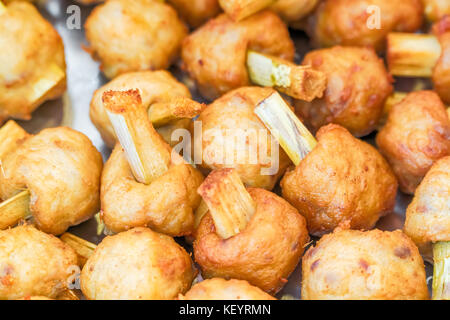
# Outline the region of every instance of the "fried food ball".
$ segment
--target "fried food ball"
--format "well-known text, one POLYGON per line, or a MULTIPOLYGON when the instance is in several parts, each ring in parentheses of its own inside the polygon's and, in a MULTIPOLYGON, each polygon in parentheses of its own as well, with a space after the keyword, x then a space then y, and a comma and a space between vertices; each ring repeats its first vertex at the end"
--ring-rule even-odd
POLYGON ((77 265, 77 256, 74 250, 55 237, 40 231, 29 225, 25 225, 14 228, 5 230, 0 230, 0 299, 19 299, 25 296, 45 296, 49 298, 55 298, 67 288, 68 280, 72 273, 70 268, 77 265))
POLYGON ((365 232, 353 230, 337 230, 333 233, 325 236, 305 253, 302 263, 302 299, 307 300, 337 299, 352 300, 420 300, 429 299, 424 263, 415 244, 404 234, 399 230, 392 232, 374 230, 365 232))
POLYGON ((388 33, 393 31, 402 32, 414 32, 420 28, 423 22, 423 8, 421 0, 326 0, 321 2, 316 11, 310 20, 309 33, 314 43, 318 46, 324 46, 326 47, 335 45, 356 46, 372 46, 378 51, 385 49, 385 40, 388 33))
POLYGON ((297 115, 306 121, 314 132, 322 126, 329 123, 336 123, 348 129, 353 135, 360 137, 368 134, 375 129, 382 114, 385 101, 392 91, 391 78, 386 69, 383 62, 372 49, 359 47, 345 47, 338 46, 331 48, 312 51, 305 56, 302 65, 310 65, 315 69, 325 73, 328 79, 327 87, 323 98, 308 102, 299 100, 294 103, 297 115))
POLYGON ((412 202, 407 209, 406 214, 406 220, 404 228, 405 233, 418 245, 422 252, 427 253, 431 253, 431 244, 440 241, 450 241, 450 155, 437 161, 427 173, 417 189, 412 202))
POLYGON ((260 289, 260 288, 250 285, 247 281, 234 279, 228 280, 217 278, 208 279, 196 284, 184 295, 179 295, 178 299, 181 300, 277 300, 260 289))
POLYGON ((101 62, 101 69, 108 78, 113 78, 126 72, 145 70, 167 69, 178 56, 182 41, 187 33, 187 28, 179 18, 175 10, 170 6, 159 1, 149 0, 110 0, 94 8, 87 20, 85 26, 87 39, 90 44, 90 50, 93 57, 101 62))
POLYGON ((446 15, 450 15, 450 2, 447 0, 422 0, 424 4, 424 10, 427 17, 430 21, 436 21, 446 16, 446 15))
POLYGON ((269 8, 278 14, 281 18, 291 26, 296 27, 300 21, 312 12, 320 1, 318 0, 278 0, 269 8))
POLYGON ((296 267, 303 253, 305 245, 309 240, 305 219, 288 203, 280 197, 266 190, 257 188, 248 188, 247 190, 256 204, 256 210, 245 228, 239 233, 227 239, 222 239, 216 232, 214 221, 209 212, 203 217, 196 232, 196 238, 194 242, 194 251, 195 259, 201 269, 203 278, 219 277, 229 279, 231 278, 245 280, 271 294, 278 292, 284 285, 288 277, 296 267))
POLYGON ((0 22, 0 71, 0 124, 9 117, 27 120, 31 119, 31 113, 46 100, 58 98, 63 94, 66 88, 64 48, 62 39, 50 23, 44 19, 32 4, 20 1, 9 4, 1 15, 0 22))
POLYGON ((195 28, 201 25, 221 12, 221 9, 219 5, 218 0, 168 0, 169 3, 176 9, 179 14, 190 26, 195 28))
POLYGON ((314 235, 319 236, 332 231, 341 224, 348 224, 351 229, 370 229, 374 227, 379 218, 392 211, 394 207, 398 183, 388 164, 375 148, 367 143, 355 138, 344 128, 333 124, 320 128, 317 134, 318 144, 300 163, 294 170, 287 172, 280 183, 283 197, 295 207, 306 218, 309 232, 314 235))
MULTIPOLYGON (((160 71, 144 71, 127 73, 119 76, 95 91, 90 106, 90 118, 100 133, 104 142, 109 148, 113 148, 117 141, 115 133, 111 123, 103 105, 102 98, 104 92, 112 90, 121 91, 125 91, 131 88, 139 89, 143 105, 150 109, 153 104, 163 103, 172 98, 181 97, 192 98, 189 90, 185 85, 179 82, 167 71, 162 70, 160 71)), ((180 127, 188 127, 190 120, 183 119, 179 121, 180 127)), ((172 127, 169 125, 158 129, 158 133, 163 133, 163 130, 172 127)), ((166 135, 165 140, 170 143, 170 135, 166 135)))
POLYGON ((450 16, 447 16, 433 26, 434 34, 438 37, 441 48, 441 55, 435 66, 433 70, 432 79, 434 86, 434 88, 441 98, 445 104, 450 104, 450 63, 449 65, 450 57, 450 16))
POLYGON ((71 226, 78 224, 88 219, 99 210, 100 200, 100 177, 103 165, 101 155, 85 135, 72 129, 64 127, 43 129, 40 133, 25 140, 18 148, 7 154, 1 159, 0 184, 0 200, 7 200, 21 191, 27 189, 30 193, 30 202, 29 209, 38 228, 46 233, 61 234, 71 226))
POLYGON ((190 287, 195 276, 195 272, 192 262, 188 253, 170 237, 165 235, 154 232, 147 228, 136 228, 115 235, 106 237, 98 246, 83 268, 80 279, 81 289, 84 295, 90 300, 114 300, 118 299, 135 300, 155 300, 174 299, 181 293, 185 293, 190 287))
POLYGON ((245 185, 252 187, 258 187, 271 190, 280 177, 291 162, 288 157, 282 149, 272 145, 271 140, 274 139, 264 125, 253 111, 258 103, 275 91, 271 88, 251 87, 244 87, 229 92, 208 106, 191 126, 191 136, 195 137, 200 135, 196 127, 198 123, 201 127, 201 143, 193 142, 194 155, 202 155, 202 167, 209 170, 225 168, 235 168, 245 185))
POLYGON ((249 85, 250 83, 246 65, 247 53, 249 49, 283 58, 292 61, 294 57, 294 46, 286 26, 276 14, 270 11, 262 11, 240 22, 234 22, 227 14, 222 14, 211 20, 191 34, 184 40, 182 48, 182 57, 184 66, 190 75, 197 83, 201 94, 206 98, 212 100, 233 89, 249 85))
POLYGON ((376 142, 382 154, 386 157, 398 179, 402 191, 412 195, 419 184, 432 165, 439 159, 450 154, 450 120, 446 112, 445 107, 437 94, 431 91, 418 91, 409 93, 405 99, 393 107, 388 116, 387 123, 377 135, 376 142))

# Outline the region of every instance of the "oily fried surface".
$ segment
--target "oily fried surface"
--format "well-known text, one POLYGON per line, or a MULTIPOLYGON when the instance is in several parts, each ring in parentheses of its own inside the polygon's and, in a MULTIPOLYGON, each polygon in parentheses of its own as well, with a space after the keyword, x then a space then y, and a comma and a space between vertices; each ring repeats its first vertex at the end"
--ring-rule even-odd
POLYGON ((0 299, 19 299, 28 296, 45 296, 51 298, 55 298, 63 291, 67 288, 69 278, 72 273, 70 266, 77 266, 77 258, 76 253, 72 249, 57 238, 40 231, 29 225, 26 225, 6 230, 0 231, 0 299))
POLYGON ((89 41, 91 54, 100 61, 102 70, 108 78, 112 78, 123 73, 133 71, 167 69, 174 61, 178 55, 182 40, 187 35, 187 28, 179 18, 175 10, 170 6, 161 2, 152 0, 110 0, 96 7, 88 18, 85 25, 87 41, 89 41))
POLYGON ((233 89, 248 85, 250 84, 246 65, 247 53, 248 49, 277 56, 292 61, 294 57, 294 45, 289 35, 287 27, 277 15, 270 11, 263 11, 239 22, 235 22, 224 13, 209 21, 191 34, 184 40, 182 48, 182 57, 185 69, 196 82, 201 93, 206 98, 212 100, 233 89))
POLYGON ((232 278, 245 280, 269 293, 274 294, 280 290, 286 282, 288 277, 295 268, 299 261, 309 238, 305 220, 297 211, 282 198, 264 189, 248 188, 248 191, 256 204, 256 211, 244 230, 229 239, 221 239, 215 231, 214 223, 209 213, 204 216, 196 232, 196 239, 194 243, 194 253, 196 262, 200 265, 203 277, 208 278, 219 277, 228 279, 232 278))
POLYGON ((178 299, 181 300, 275 300, 274 298, 257 287, 250 285, 247 281, 234 279, 228 280, 220 278, 213 278, 211 279, 207 279, 196 284, 184 295, 179 295, 178 299))
POLYGON ((294 23, 294 24, 298 22, 304 18, 313 11, 313 10, 319 2, 319 0, 278 0, 269 8, 277 13, 281 18, 289 24, 294 23))
POLYGON ((99 210, 100 178, 103 164, 101 155, 85 135, 72 129, 64 127, 45 129, 38 134, 27 139, 16 149, 2 158, 2 169, 0 173, 0 199, 5 200, 25 189, 29 190, 31 195, 30 210, 39 229, 51 234, 61 234, 69 227, 80 223, 88 219, 99 210))
POLYGON ((376 230, 364 232, 353 230, 339 230, 325 236, 305 253, 302 263, 302 299, 309 300, 334 299, 356 300, 385 300, 428 299, 428 293, 424 263, 415 244, 401 231, 387 232, 376 230))
POLYGON ((406 193, 412 194, 434 162, 441 158, 450 154, 450 120, 446 112, 445 107, 437 94, 431 91, 410 92, 407 97, 398 104, 394 106, 388 116, 387 123, 377 135, 376 142, 381 152, 388 160, 399 181, 401 190, 406 193))
POLYGON ((332 48, 312 51, 307 54, 301 64, 310 65, 315 69, 325 73, 328 79, 327 87, 323 98, 314 100, 312 102, 296 101, 295 105, 297 114, 308 123, 313 130, 317 130, 322 126, 329 123, 336 123, 346 128, 354 135, 360 137, 368 134, 375 129, 382 114, 384 103, 392 91, 391 79, 382 61, 372 49, 366 48, 336 46, 332 48))
POLYGON ((192 27, 197 27, 201 25, 211 18, 215 17, 217 15, 222 11, 219 5, 218 0, 167 0, 177 11, 182 18, 192 27))
POLYGON ((372 229, 380 217, 392 211, 394 207, 397 188, 397 181, 388 164, 375 148, 363 141, 356 139, 346 130, 338 125, 330 124, 320 129, 317 135, 318 144, 300 163, 294 170, 287 172, 281 182, 282 193, 284 198, 288 201, 307 219, 309 233, 319 236, 332 231, 341 224, 346 224, 353 229, 372 229))
POLYGON ((125 299, 130 300, 163 300, 176 298, 180 293, 184 293, 189 289, 195 274, 189 254, 170 237, 154 232, 147 228, 136 228, 112 236, 106 237, 98 246, 83 268, 80 279, 82 292, 88 299, 107 300, 125 299))

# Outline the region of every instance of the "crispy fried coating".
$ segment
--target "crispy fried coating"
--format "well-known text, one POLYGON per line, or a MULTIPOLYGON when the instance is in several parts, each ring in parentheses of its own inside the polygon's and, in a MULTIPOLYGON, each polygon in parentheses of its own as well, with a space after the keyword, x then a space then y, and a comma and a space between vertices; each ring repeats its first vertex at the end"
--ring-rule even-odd
POLYGON ((392 91, 391 78, 386 69, 383 62, 371 48, 337 46, 332 48, 312 51, 307 54, 301 64, 310 65, 315 69, 325 73, 328 79, 327 87, 323 98, 308 102, 299 100, 294 103, 297 115, 306 120, 308 125, 315 131, 325 124, 335 123, 344 127, 357 137, 367 135, 375 129, 382 114, 384 103, 392 91))
POLYGON ((115 235, 106 237, 98 246, 83 268, 80 279, 82 292, 90 300, 115 300, 119 299, 136 300, 153 300, 174 299, 181 293, 185 293, 190 287, 195 276, 195 272, 192 262, 188 253, 170 237, 165 235, 154 232, 147 228, 136 228, 115 235))
MULTIPOLYGON (((144 71, 127 73, 119 76, 95 91, 90 106, 90 118, 100 133, 105 143, 109 148, 113 148, 117 140, 111 123, 103 105, 102 98, 104 92, 112 90, 117 91, 124 91, 132 88, 139 90, 143 105, 150 109, 153 104, 163 103, 168 101, 172 98, 181 97, 192 98, 189 90, 185 85, 179 82, 167 71, 162 70, 160 71, 144 71)), ((159 133, 166 132, 163 130, 171 129, 171 124, 157 129, 159 133)), ((180 123, 183 126, 187 127, 189 120, 186 122, 184 118, 180 123)), ((165 134, 165 140, 170 144, 170 134, 165 134)))
POLYGON ((194 243, 194 253, 196 262, 200 265, 203 277, 209 278, 218 277, 229 279, 231 278, 245 280, 269 293, 274 294, 280 290, 286 282, 288 277, 295 268, 303 254, 304 248, 309 239, 305 219, 290 205, 283 199, 272 193, 263 189, 253 188, 246 189, 256 204, 256 211, 243 231, 228 239, 221 239, 216 232, 214 222, 209 212, 204 216, 196 232, 196 239, 194 243))
POLYGON ((210 279, 207 279, 196 284, 184 295, 179 295, 178 299, 181 300, 277 300, 259 288, 251 285, 246 281, 233 279, 227 280, 219 278, 214 278, 210 279))
POLYGON ((277 13, 282 19, 290 25, 294 26, 314 10, 317 5, 320 1, 318 0, 278 0, 269 8, 277 13))
POLYGON ((272 145, 271 140, 274 139, 259 118, 254 114, 253 110, 259 102, 275 91, 271 88, 249 87, 244 87, 229 92, 209 105, 200 115, 195 123, 191 125, 191 137, 199 136, 199 131, 194 130, 196 125, 201 125, 201 143, 193 142, 194 155, 202 155, 201 167, 211 170, 225 168, 235 168, 244 184, 251 187, 258 187, 271 190, 280 177, 291 162, 283 150, 276 145, 272 145))
POLYGON ((0 68, 0 124, 9 117, 28 120, 31 118, 31 113, 41 104, 47 100, 56 98, 62 95, 66 88, 64 48, 61 37, 49 22, 44 19, 32 4, 20 1, 9 4, 6 11, 1 15, 0 24, 0 68), (59 68, 62 78, 49 90, 39 89, 39 82, 42 78, 47 77, 52 68, 59 68))
POLYGON ((192 27, 197 27, 201 25, 221 12, 221 9, 219 5, 218 0, 167 0, 177 11, 182 18, 192 27))
POLYGON ((333 233, 325 236, 305 253, 302 263, 302 299, 307 300, 337 299, 352 300, 420 300, 429 299, 424 263, 415 244, 404 234, 399 230, 392 232, 374 230, 365 232, 353 230, 338 230, 333 233))
POLYGON ((28 189, 31 195, 30 204, 30 210, 38 228, 48 233, 61 234, 71 226, 78 224, 88 219, 99 210, 100 200, 100 177, 103 165, 101 155, 85 135, 70 128, 60 127, 56 128, 45 129, 38 134, 27 139, 16 149, 2 158, 0 176, 0 200, 6 200, 23 190, 28 189))
POLYGON ((355 138, 345 129, 337 125, 331 124, 320 129, 317 135, 318 144, 300 163, 294 170, 287 172, 280 183, 282 190, 283 197, 293 205, 306 218, 309 232, 314 235, 319 236, 332 231, 341 224, 348 224, 351 229, 370 229, 374 227, 378 219, 393 210, 398 185, 395 177, 387 162, 371 145, 355 138))
POLYGON ((326 46, 340 45, 351 46, 372 46, 378 51, 385 49, 385 40, 388 33, 393 31, 402 32, 413 32, 417 30, 421 27, 423 20, 423 8, 421 0, 324 0, 318 7, 315 13, 310 19, 309 34, 317 46, 326 46))
POLYGON ((433 26, 433 30, 435 34, 438 38, 441 46, 441 55, 438 61, 433 70, 432 78, 435 90, 439 95, 445 104, 450 104, 450 36, 450 16, 445 16, 442 20, 438 22, 433 26))
POLYGON ((182 57, 184 66, 190 75, 197 83, 201 94, 206 98, 212 100, 233 89, 249 85, 250 83, 246 65, 247 50, 253 50, 263 53, 269 54, 292 61, 294 57, 294 45, 289 35, 287 27, 277 15, 270 11, 262 11, 240 22, 235 22, 224 13, 208 22, 185 39, 182 48, 182 57))
POLYGON ((450 2, 447 0, 421 0, 424 4, 424 10, 427 17, 430 21, 436 21, 446 16, 446 15, 450 15, 450 2))
POLYGON ((96 7, 88 18, 85 25, 87 39, 90 44, 90 49, 92 56, 101 62, 101 69, 108 78, 113 78, 126 72, 145 70, 167 69, 178 56, 181 43, 187 32, 187 28, 179 18, 175 10, 170 6, 159 1, 149 0, 110 0, 96 7))
POLYGON ((26 225, 6 230, 0 230, 0 299, 19 299, 28 296, 45 296, 51 298, 55 298, 67 288, 71 274, 71 267, 77 265, 77 258, 76 253, 72 249, 57 238, 40 231, 29 225, 26 225))
POLYGON ((433 164, 439 159, 450 154, 450 120, 446 112, 445 107, 437 94, 431 91, 418 91, 409 93, 405 99, 393 107, 388 116, 387 123, 377 135, 376 142, 382 154, 386 157, 397 177, 402 191, 412 195, 422 179, 433 164))
POLYGON ((407 235, 410 236, 423 252, 430 252, 431 247, 431 243, 442 241, 450 241, 450 155, 437 161, 428 172, 417 189, 412 202, 407 209, 404 230, 407 235))

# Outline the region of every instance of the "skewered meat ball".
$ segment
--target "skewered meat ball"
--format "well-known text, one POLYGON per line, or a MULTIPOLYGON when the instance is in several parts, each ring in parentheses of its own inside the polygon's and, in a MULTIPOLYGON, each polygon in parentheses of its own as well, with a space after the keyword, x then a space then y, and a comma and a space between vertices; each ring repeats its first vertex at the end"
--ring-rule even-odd
POLYGON ((416 188, 432 165, 439 159, 450 154, 450 121, 444 105, 436 93, 429 91, 410 92, 403 101, 394 106, 388 116, 387 123, 377 135, 376 142, 382 154, 386 157, 398 179, 402 191, 409 194, 413 194, 416 188))
POLYGON ((302 65, 311 65, 314 69, 325 73, 328 79, 327 87, 323 98, 314 100, 310 102, 298 100, 294 104, 298 115, 308 123, 310 127, 316 131, 322 126, 329 123, 335 123, 344 127, 357 137, 367 135, 375 129, 382 114, 384 103, 392 91, 391 78, 386 69, 383 62, 372 49, 355 47, 342 47, 338 46, 333 48, 317 50, 308 53, 303 60, 302 65))
POLYGON ((276 300, 274 298, 257 287, 250 285, 247 281, 234 279, 228 280, 217 278, 207 279, 196 284, 184 295, 179 295, 178 299, 181 300, 276 300))
POLYGON ((201 167, 211 170, 225 168, 234 168, 237 172, 246 186, 263 188, 271 190, 290 163, 289 159, 283 150, 279 150, 278 146, 272 142, 273 138, 253 111, 258 102, 275 91, 269 88, 249 87, 244 87, 229 92, 209 105, 192 125, 191 136, 195 138, 201 133, 201 141, 194 141, 194 156, 201 155, 201 167), (201 125, 201 132, 196 127, 201 125))
POLYGON ((93 96, 90 107, 90 118, 100 133, 105 143, 109 148, 113 148, 117 140, 114 130, 103 105, 102 99, 103 93, 110 90, 123 91, 133 88, 139 90, 142 102, 148 113, 149 118, 152 123, 169 144, 172 143, 170 135, 173 129, 187 127, 191 121, 187 118, 192 118, 198 114, 203 109, 202 105, 191 100, 191 95, 188 88, 183 84, 179 82, 167 71, 142 71, 123 74, 96 90, 93 96))
POLYGON ((180 293, 185 293, 190 287, 195 276, 195 272, 189 254, 170 237, 154 232, 147 228, 136 228, 115 235, 106 237, 97 247, 82 269, 80 281, 82 293, 89 299, 104 300, 126 299, 143 300, 175 299, 180 293))
POLYGON ((0 150, 4 150, 3 143, 13 146, 0 156, 1 163, 0 178, 0 200, 4 200, 0 205, 0 229, 6 228, 31 215, 39 229, 48 233, 61 234, 71 226, 78 224, 88 219, 99 210, 99 202, 100 176, 102 169, 102 157, 86 136, 69 128, 64 127, 45 129, 35 136, 30 136, 16 124, 11 122, 0 129, 0 137, 6 136, 11 139, 0 139, 0 150))
POLYGON ((365 232, 353 230, 337 230, 333 233, 322 237, 315 246, 310 248, 305 254, 302 263, 302 300, 338 299, 353 300, 357 299, 366 300, 405 300, 428 299, 429 295, 426 280, 424 264, 417 248, 411 240, 399 230, 392 232, 386 232, 375 230, 365 232))
POLYGON ((178 55, 182 40, 187 35, 187 28, 179 18, 175 10, 167 4, 152 0, 109 0, 94 9, 85 24, 86 36, 90 44, 90 49, 92 56, 101 62, 101 69, 108 78, 113 78, 126 72, 145 70, 167 69, 174 61, 178 55))
POLYGON ((40 231, 29 225, 26 225, 6 230, 0 230, 0 299, 19 299, 28 296, 34 296, 39 295, 51 298, 57 298, 59 294, 68 289, 69 279, 71 275, 71 267, 77 265, 77 256, 73 249, 66 245, 57 238, 40 231))
POLYGON ((249 76, 246 66, 247 50, 253 50, 292 61, 294 57, 294 46, 286 26, 276 14, 270 11, 263 11, 239 22, 234 22, 227 14, 222 14, 208 22, 193 33, 184 40, 182 50, 182 55, 184 66, 190 75, 197 83, 201 94, 206 98, 212 100, 229 91, 250 84, 249 76))
POLYGON ((141 226, 147 226, 156 231, 175 236, 190 235, 194 230, 194 212, 201 200, 196 190, 203 180, 202 174, 187 163, 164 142, 154 129, 148 119, 139 94, 137 90, 127 91, 107 91, 103 93, 103 102, 121 144, 117 144, 105 165, 102 176, 101 198, 102 218, 105 224, 111 231, 118 232, 141 226))
POLYGON ((0 46, 3 50, 0 50, 0 124, 8 117, 29 120, 33 111, 46 100, 58 98, 62 95, 66 87, 64 49, 62 39, 52 25, 43 18, 32 4, 18 1, 12 3, 5 7, 0 3, 0 46))
POLYGON ((209 209, 202 219, 196 233, 196 238, 194 242, 194 251, 195 259, 202 271, 202 276, 208 278, 216 277, 241 279, 245 280, 269 293, 275 294, 284 286, 287 278, 295 268, 299 261, 309 238, 304 218, 290 205, 283 199, 272 193, 263 189, 253 188, 245 188, 235 170, 231 169, 214 170, 205 180, 198 190, 209 209))
POLYGON ((276 93, 264 100, 255 108, 255 112, 277 138, 283 148, 290 157, 296 166, 293 170, 286 172, 280 184, 284 198, 292 205, 306 218, 309 232, 314 235, 319 236, 332 231, 341 224, 345 224, 354 229, 370 229, 374 227, 378 219, 393 210, 397 189, 397 181, 388 164, 375 148, 364 142, 355 138, 344 128, 338 125, 330 124, 321 128, 317 134, 317 142, 298 119, 281 97, 276 93))
POLYGON ((331 46, 335 45, 358 46, 372 46, 378 51, 383 50, 385 46, 385 39, 388 33, 392 31, 405 32, 413 32, 417 30, 421 27, 423 20, 423 8, 421 0, 325 0, 318 7, 315 13, 310 19, 309 34, 317 46, 331 46))
POLYGON ((211 18, 215 17, 221 10, 219 5, 218 0, 167 0, 178 12, 181 17, 192 27, 197 27, 201 25, 211 18))

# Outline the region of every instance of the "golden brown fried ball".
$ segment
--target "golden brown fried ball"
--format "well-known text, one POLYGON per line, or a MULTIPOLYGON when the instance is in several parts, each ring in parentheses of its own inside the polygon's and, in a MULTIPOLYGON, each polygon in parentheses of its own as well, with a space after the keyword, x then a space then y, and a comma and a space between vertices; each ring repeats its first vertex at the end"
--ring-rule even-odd
POLYGON ((82 293, 90 300, 115 300, 119 299, 134 300, 157 300, 174 299, 181 293, 185 293, 190 287, 195 276, 195 272, 192 262, 188 253, 170 237, 154 232, 147 228, 136 228, 115 235, 106 237, 98 246, 83 268, 80 280, 82 293))
POLYGON ((344 127, 357 137, 367 135, 375 129, 382 114, 385 101, 392 91, 391 78, 386 69, 383 62, 372 49, 366 48, 336 46, 332 48, 317 50, 308 53, 303 60, 302 65, 310 65, 315 69, 325 73, 328 79, 327 87, 323 98, 309 102, 297 100, 295 104, 296 113, 309 124, 314 131, 329 123, 335 123, 344 127))
POLYGON ((424 263, 415 244, 404 234, 400 231, 386 232, 375 230, 365 232, 353 230, 338 230, 333 233, 325 236, 305 253, 302 263, 302 299, 307 300, 339 299, 350 300, 420 300, 429 299, 424 263))
POLYGON ((310 19, 309 34, 317 46, 331 46, 335 45, 356 46, 372 46, 378 51, 385 49, 385 40, 388 33, 393 31, 402 32, 413 32, 417 30, 421 27, 423 20, 423 8, 421 0, 324 0, 318 7, 315 13, 310 19))
POLYGON ((393 210, 398 185, 395 177, 388 164, 375 148, 363 141, 356 139, 345 129, 337 125, 331 124, 320 129, 317 134, 318 144, 300 163, 294 170, 287 172, 280 183, 282 190, 283 197, 288 201, 306 218, 309 232, 314 235, 319 236, 332 231, 340 225, 346 224, 353 229, 370 229, 374 227, 378 219, 393 210))
POLYGON ((404 228, 405 233, 410 236, 424 253, 431 253, 431 243, 442 241, 450 241, 450 155, 437 161, 428 172, 417 189, 413 201, 409 206, 406 213, 406 220, 404 228))
POLYGON ((178 299, 181 300, 277 300, 260 289, 260 288, 250 285, 247 281, 234 279, 228 280, 217 278, 208 279, 196 284, 184 295, 179 295, 178 299))
MULTIPOLYGON (((102 98, 104 92, 112 90, 119 91, 124 91, 131 88, 135 89, 139 89, 143 105, 149 108, 154 104, 168 102, 170 98, 181 97, 192 98, 189 90, 185 85, 179 82, 168 72, 163 71, 144 71, 127 73, 119 76, 95 91, 90 106, 90 118, 100 133, 105 143, 109 148, 113 148, 117 141, 115 133, 111 123, 103 105, 102 98)), ((178 122, 182 127, 188 127, 190 120, 183 119, 178 122)), ((159 134, 164 133, 166 129, 171 128, 171 124, 158 129, 159 134)), ((169 134, 164 137, 167 142, 171 143, 169 134)))
POLYGON ((90 44, 90 50, 93 56, 101 62, 101 69, 108 78, 113 78, 126 72, 145 70, 167 69, 178 56, 181 43, 187 32, 187 28, 179 18, 175 10, 170 6, 159 1, 149 0, 110 0, 96 7, 88 18, 85 25, 87 39, 90 44))
POLYGON ((52 25, 42 17, 34 6, 28 3, 19 1, 9 4, 1 15, 0 22, 0 76, 0 124, 9 117, 28 120, 31 118, 31 113, 41 104, 47 100, 56 98, 62 95, 66 88, 64 48, 62 39, 52 25), (51 79, 53 72, 58 72, 60 76, 51 88, 42 83, 38 82, 43 79, 51 79))
POLYGON ((71 267, 77 265, 77 255, 72 249, 57 238, 40 231, 29 225, 25 225, 11 229, 0 231, 0 299, 17 299, 27 296, 32 296, 41 295, 51 298, 55 298, 67 288, 71 274, 71 267))
POLYGON ((386 157, 397 177, 402 191, 412 195, 422 179, 433 164, 439 159, 450 154, 450 120, 446 112, 445 107, 437 94, 431 91, 418 91, 409 93, 405 99, 393 107, 388 116, 387 123, 377 135, 376 142, 382 154, 386 157))
POLYGON ((201 25, 221 12, 221 9, 219 5, 218 0, 167 0, 177 11, 182 18, 192 27, 197 27, 201 25))
POLYGON ((450 63, 449 65, 450 57, 450 16, 447 16, 433 26, 433 30, 435 34, 438 38, 441 46, 441 55, 435 66, 433 70, 432 78, 435 89, 445 104, 450 104, 450 63))
POLYGON ((100 200, 100 177, 103 165, 101 155, 85 135, 70 128, 60 127, 58 128, 45 129, 38 134, 27 139, 15 150, 7 154, 1 159, 0 182, 0 200, 7 200, 21 191, 27 189, 30 193, 30 211, 39 229, 48 233, 61 234, 71 226, 78 224, 88 219, 99 210, 100 200))
POLYGON ((450 2, 447 0, 422 0, 424 4, 424 10, 427 17, 430 21, 436 21, 446 16, 446 15, 450 15, 450 2))
POLYGON ((203 277, 208 278, 219 277, 228 279, 232 278, 245 280, 269 293, 274 294, 280 290, 286 282, 288 277, 297 265, 303 253, 305 245, 309 240, 305 219, 290 205, 284 199, 266 190, 257 188, 248 188, 247 190, 256 204, 256 211, 243 231, 228 239, 221 239, 216 231, 213 219, 209 212, 203 217, 196 232, 196 239, 194 243, 194 251, 195 259, 201 268, 203 277))
POLYGON ((294 57, 294 46, 286 26, 276 14, 270 11, 262 11, 240 22, 235 22, 225 14, 221 14, 198 29, 184 40, 182 50, 182 56, 185 69, 196 82, 201 93, 206 98, 212 100, 233 89, 249 85, 250 83, 246 65, 247 53, 248 49, 280 57, 292 61, 294 57))
POLYGON ((315 8, 320 1, 318 0, 278 0, 269 8, 278 14, 281 18, 291 26, 297 27, 301 20, 311 13, 315 8))
POLYGON ((201 126, 201 143, 193 141, 194 155, 202 155, 202 161, 201 166, 209 170, 225 168, 235 168, 245 186, 258 187, 271 190, 291 162, 285 152, 277 145, 275 149, 271 142, 272 137, 264 125, 254 113, 254 109, 258 103, 275 91, 271 88, 251 87, 244 87, 229 92, 209 105, 200 115, 191 127, 191 137, 199 136, 199 130, 195 130, 196 126, 201 126), (267 139, 263 135, 267 133, 267 139))

